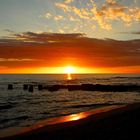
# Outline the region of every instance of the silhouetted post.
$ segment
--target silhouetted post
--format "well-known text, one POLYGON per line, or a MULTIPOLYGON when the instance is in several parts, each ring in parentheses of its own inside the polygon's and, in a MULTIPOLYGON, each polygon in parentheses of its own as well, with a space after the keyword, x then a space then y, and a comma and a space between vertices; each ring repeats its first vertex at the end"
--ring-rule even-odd
POLYGON ((43 86, 42 85, 38 85, 38 90, 42 90, 43 88, 43 86))
POLYGON ((28 90, 29 92, 33 92, 33 85, 30 85, 28 90))
POLYGON ((13 90, 13 85, 12 84, 8 84, 8 90, 13 90))
POLYGON ((28 85, 26 84, 23 85, 23 90, 28 90, 28 85))

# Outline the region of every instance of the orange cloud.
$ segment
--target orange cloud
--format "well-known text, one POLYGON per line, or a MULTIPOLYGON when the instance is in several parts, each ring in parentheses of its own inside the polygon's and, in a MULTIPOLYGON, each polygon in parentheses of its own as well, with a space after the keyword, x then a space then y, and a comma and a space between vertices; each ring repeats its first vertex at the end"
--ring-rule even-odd
POLYGON ((58 67, 70 64, 80 67, 107 68, 109 69, 121 67, 140 67, 140 56, 139 58, 140 50, 140 40, 119 41, 110 39, 103 39, 105 40, 90 38, 87 37, 83 34, 69 34, 47 33, 41 33, 25 32, 23 33, 15 34, 11 37, 2 39, 0 39, 0 57, 1 55, 0 67, 17 68, 28 68, 51 67, 58 66, 58 67))
POLYGON ((30 59, 26 58, 22 59, 8 58, 7 59, 5 58, 0 58, 0 62, 22 62, 26 61, 24 62, 29 61, 35 61, 35 59, 30 59))
POLYGON ((60 20, 64 20, 64 17, 60 15, 58 15, 53 18, 58 21, 60 20))
POLYGON ((49 12, 45 13, 44 17, 45 15, 45 18, 50 19, 52 17, 51 13, 47 13, 49 12))
POLYGON ((72 3, 74 0, 66 0, 65 3, 68 4, 72 3))
POLYGON ((120 4, 115 0, 106 0, 104 4, 102 4, 99 8, 97 5, 94 1, 91 0, 90 3, 87 3, 87 7, 83 8, 79 8, 75 6, 71 6, 71 3, 64 3, 66 2, 59 3, 55 3, 56 7, 57 7, 64 11, 66 14, 69 13, 71 14, 71 18, 75 20, 75 21, 81 19, 87 20, 87 19, 94 24, 96 22, 98 23, 101 28, 109 30, 112 29, 112 25, 111 22, 114 21, 120 21, 124 22, 125 25, 131 25, 132 23, 133 22, 140 21, 140 8, 135 6, 125 6, 120 4), (75 14, 76 16, 73 15, 75 14))

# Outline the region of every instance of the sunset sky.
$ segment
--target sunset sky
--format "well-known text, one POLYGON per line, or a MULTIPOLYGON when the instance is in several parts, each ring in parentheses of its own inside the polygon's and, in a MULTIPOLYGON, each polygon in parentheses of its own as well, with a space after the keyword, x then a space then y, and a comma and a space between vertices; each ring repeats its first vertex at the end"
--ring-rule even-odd
POLYGON ((140 73, 140 0, 0 0, 0 73, 65 73, 68 66, 73 67, 73 73, 140 73))

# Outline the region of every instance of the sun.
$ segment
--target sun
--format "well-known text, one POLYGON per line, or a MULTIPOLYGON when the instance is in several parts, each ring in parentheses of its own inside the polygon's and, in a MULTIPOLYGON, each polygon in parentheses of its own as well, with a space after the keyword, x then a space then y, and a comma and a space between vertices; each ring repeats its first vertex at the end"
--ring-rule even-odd
POLYGON ((67 80, 72 80, 72 78, 71 74, 75 72, 75 68, 72 66, 66 66, 64 70, 64 71, 67 75, 67 80))
POLYGON ((65 73, 69 74, 74 73, 75 69, 74 71, 74 67, 70 66, 66 66, 68 67, 65 67, 65 73))

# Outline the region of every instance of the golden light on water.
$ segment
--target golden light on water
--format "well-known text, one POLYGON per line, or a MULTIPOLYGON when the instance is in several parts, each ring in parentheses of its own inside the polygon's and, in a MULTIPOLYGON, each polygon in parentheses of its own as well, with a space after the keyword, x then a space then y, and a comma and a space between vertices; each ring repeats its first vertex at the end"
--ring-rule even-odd
POLYGON ((74 121, 79 120, 84 117, 83 115, 79 114, 72 114, 71 116, 70 114, 69 121, 74 121))
POLYGON ((72 80, 72 78, 71 74, 67 74, 67 80, 72 80))
POLYGON ((65 72, 67 75, 67 80, 72 80, 72 78, 71 74, 74 73, 75 69, 73 66, 68 66, 66 67, 65 68, 65 72))

